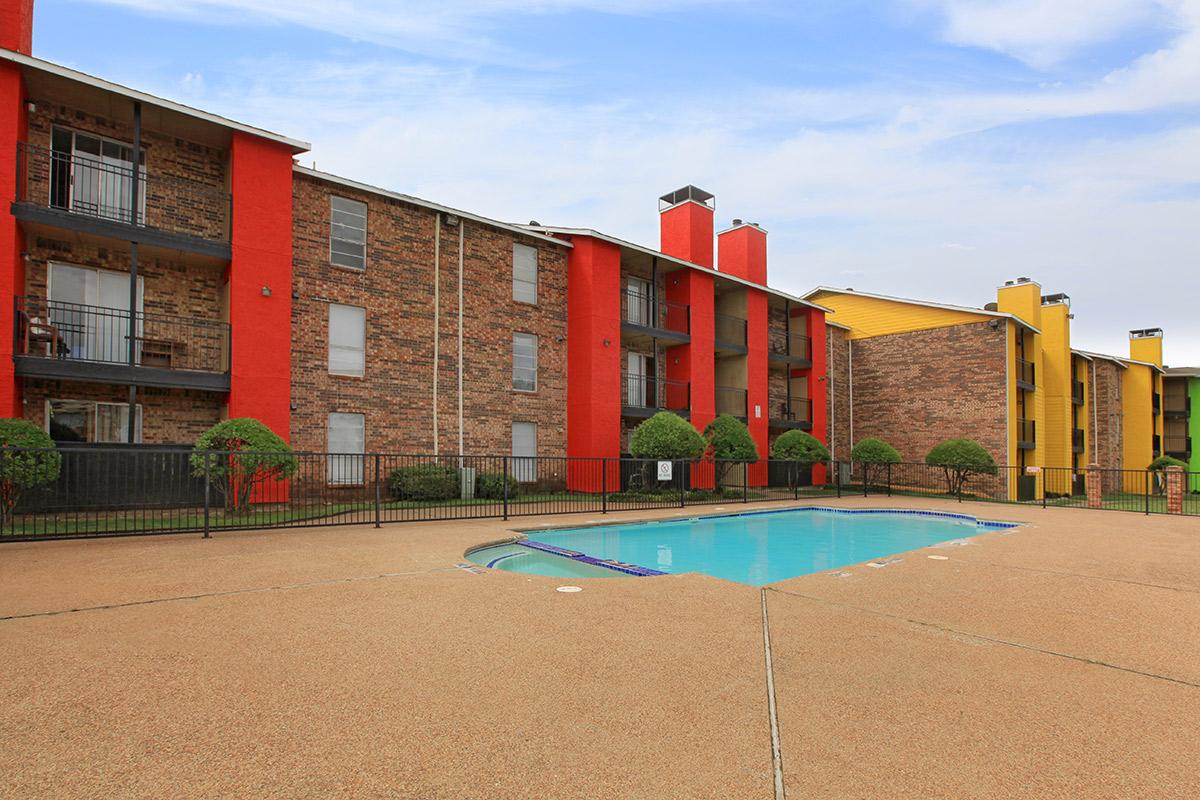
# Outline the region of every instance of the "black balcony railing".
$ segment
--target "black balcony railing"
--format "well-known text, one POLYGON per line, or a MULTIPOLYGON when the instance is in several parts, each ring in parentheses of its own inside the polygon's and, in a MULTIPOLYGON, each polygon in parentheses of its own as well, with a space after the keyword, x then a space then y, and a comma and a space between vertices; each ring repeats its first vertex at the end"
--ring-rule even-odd
POLYGON ((718 415, 725 414, 741 417, 747 417, 747 390, 742 388, 718 386, 715 389, 715 410, 718 415))
POLYGON ((656 410, 687 411, 690 407, 690 386, 689 382, 631 373, 622 372, 622 402, 624 406, 632 408, 656 410))
POLYGON ((1084 383, 1079 380, 1072 380, 1072 402, 1076 405, 1083 405, 1085 402, 1085 390, 1084 383))
POLYGON ((1023 418, 1017 418, 1017 432, 1018 446, 1024 449, 1030 449, 1034 447, 1036 442, 1036 431, 1035 420, 1031 420, 1023 418))
POLYGON ((1191 400, 1190 396, 1168 394, 1164 399, 1164 410, 1166 414, 1176 416, 1189 416, 1191 412, 1191 400))
POLYGON ((144 166, 139 170, 138 213, 133 213, 131 193, 134 170, 131 163, 19 143, 17 155, 17 200, 87 217, 224 242, 230 239, 231 195, 221 187, 195 179, 148 172, 144 166))
POLYGON ((1162 447, 1162 437, 1158 434, 1153 434, 1152 439, 1152 452, 1156 457, 1163 452, 1162 447))
POLYGON ((715 339, 718 343, 744 349, 747 345, 747 320, 735 316, 723 314, 715 314, 715 339))
POLYGON ((1153 414, 1158 415, 1162 413, 1162 395, 1156 392, 1152 394, 1152 408, 1153 414))
POLYGON ((656 298, 643 292, 627 289, 622 295, 622 321, 633 325, 685 334, 690 333, 690 309, 688 305, 656 298))
POLYGON ((1084 452, 1085 446, 1085 433, 1083 429, 1075 428, 1072 431, 1072 446, 1073 452, 1078 453, 1084 452))
POLYGON ((1035 377, 1035 363, 1023 359, 1016 359, 1016 378, 1017 382, 1033 388, 1036 384, 1035 377))
POLYGON ((132 341, 134 366, 222 373, 229 371, 230 327, 228 323, 140 312, 131 317, 126 310, 26 297, 17 297, 14 355, 70 361, 130 365, 130 347, 132 341))
POLYGON ((770 396, 769 401, 769 420, 775 421, 799 423, 812 422, 812 402, 810 398, 802 398, 794 397, 789 399, 785 396, 770 396))
POLYGON ((771 355, 811 360, 811 340, 807 336, 799 334, 773 336, 770 340, 771 355))
POLYGON ((1164 452, 1169 455, 1185 459, 1190 458, 1192 451, 1192 441, 1190 436, 1184 435, 1171 435, 1169 434, 1164 437, 1164 452))

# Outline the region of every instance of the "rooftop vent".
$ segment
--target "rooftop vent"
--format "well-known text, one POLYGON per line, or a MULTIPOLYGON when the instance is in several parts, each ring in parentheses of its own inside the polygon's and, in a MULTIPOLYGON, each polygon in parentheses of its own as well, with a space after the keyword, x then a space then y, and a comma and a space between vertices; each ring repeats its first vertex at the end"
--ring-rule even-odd
POLYGON ((1040 302, 1044 305, 1060 303, 1070 304, 1070 300, 1069 295, 1062 293, 1055 293, 1057 294, 1043 295, 1040 302))
POLYGON ((1148 329, 1131 330, 1129 333, 1131 339, 1146 338, 1160 338, 1163 336, 1163 332, 1161 328, 1146 328, 1148 329))
POLYGON ((687 201, 692 201, 715 210, 715 195, 692 185, 688 185, 682 188, 666 194, 660 197, 660 211, 687 201))
POLYGON ((998 312, 998 304, 995 302, 990 302, 984 305, 984 311, 994 312, 998 312))

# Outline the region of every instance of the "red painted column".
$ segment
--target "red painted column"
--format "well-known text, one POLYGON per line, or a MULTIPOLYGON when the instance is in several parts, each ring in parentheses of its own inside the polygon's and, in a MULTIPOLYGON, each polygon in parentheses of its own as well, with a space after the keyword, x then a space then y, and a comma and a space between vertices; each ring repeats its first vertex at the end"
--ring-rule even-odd
MULTIPOLYGON (((0 417, 23 417, 22 395, 13 365, 15 297, 24 294, 24 234, 11 211, 11 204, 16 198, 18 142, 26 140, 26 118, 24 90, 20 67, 5 61, 0 64, 0 205, 0 331, 0 417)), ((1 22, 7 43, 10 20, 6 16, 1 22)))
POLYGON ((246 133, 234 132, 231 155, 232 223, 232 256, 228 287, 229 321, 231 325, 231 388, 228 405, 229 417, 256 417, 287 441, 290 437, 292 245, 292 154, 285 146, 246 133))
MULTIPOLYGON (((670 273, 666 279, 666 296, 668 301, 687 304, 689 308, 690 343, 667 348, 665 373, 668 380, 688 382, 690 421, 699 432, 715 417, 714 341, 715 331, 714 287, 712 274, 686 269, 670 273)), ((693 474, 692 485, 697 488, 712 488, 713 476, 709 470, 702 474, 698 471, 693 474)))
POLYGON ((714 263, 713 236, 714 228, 712 208, 693 201, 685 201, 660 212, 660 246, 663 253, 712 269, 714 263))
MULTIPOLYGON (((808 392, 812 406, 812 435, 828 446, 827 404, 827 332, 824 312, 816 309, 808 309, 805 315, 807 319, 806 334, 810 340, 812 368, 800 372, 806 376, 808 392)), ((826 469, 822 466, 813 466, 813 484, 818 485, 826 480, 826 469)))
MULTIPOLYGON (((574 246, 568 258, 568 340, 567 455, 571 458, 620 458, 621 365, 620 351, 620 250, 618 246, 586 236, 576 236, 572 241, 574 246)), ((609 491, 619 491, 619 463, 610 462, 606 479, 596 464, 573 463, 568 472, 568 487, 577 491, 600 491, 606 480, 609 491)))
POLYGON ((768 478, 769 436, 768 360, 769 356, 768 317, 768 297, 765 292, 749 289, 747 293, 747 397, 748 401, 747 418, 749 431, 757 446, 760 461, 751 467, 748 474, 748 484, 754 486, 766 486, 768 478))
POLYGON ((33 0, 4 0, 0 5, 0 47, 28 55, 32 53, 33 0))

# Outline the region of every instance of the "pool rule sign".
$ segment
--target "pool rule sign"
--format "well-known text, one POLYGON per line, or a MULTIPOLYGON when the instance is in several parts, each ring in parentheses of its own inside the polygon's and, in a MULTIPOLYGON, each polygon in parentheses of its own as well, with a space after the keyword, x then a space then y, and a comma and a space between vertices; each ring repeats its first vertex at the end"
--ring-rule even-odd
POLYGON ((673 462, 669 461, 657 461, 657 479, 660 481, 671 481, 673 478, 673 462))

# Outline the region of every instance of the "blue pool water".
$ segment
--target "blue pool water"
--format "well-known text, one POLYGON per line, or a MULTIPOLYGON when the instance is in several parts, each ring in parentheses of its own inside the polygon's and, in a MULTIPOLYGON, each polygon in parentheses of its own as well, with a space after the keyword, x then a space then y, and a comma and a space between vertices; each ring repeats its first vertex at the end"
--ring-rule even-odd
POLYGON ((699 572, 737 582, 759 586, 793 577, 868 561, 941 542, 967 537, 1013 524, 981 522, 968 516, 916 512, 801 509, 773 512, 533 532, 527 534, 532 546, 516 544, 476 551, 468 556, 478 563, 512 571, 567 577, 623 576, 627 574, 595 562, 614 561, 664 573, 699 572), (572 552, 573 556, 535 549, 539 543, 572 552))

